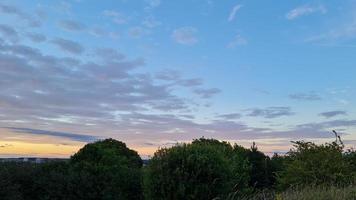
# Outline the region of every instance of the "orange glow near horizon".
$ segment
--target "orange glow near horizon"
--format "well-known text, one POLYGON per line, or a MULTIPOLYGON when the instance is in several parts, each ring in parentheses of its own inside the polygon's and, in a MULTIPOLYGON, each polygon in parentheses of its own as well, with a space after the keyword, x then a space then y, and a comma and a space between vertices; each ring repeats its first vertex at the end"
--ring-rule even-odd
POLYGON ((5 144, 3 148, 0 148, 0 155, 3 157, 53 157, 64 158, 68 157, 78 151, 82 146, 83 145, 62 145, 58 144, 40 143, 33 143, 14 141, 1 141, 2 144, 5 144))
MULTIPOLYGON (((0 157, 38 157, 61 158, 68 158, 82 148, 86 143, 59 144, 47 143, 45 142, 35 143, 23 141, 6 141, 2 140, 0 145, 3 147, 0 150, 0 157)), ((132 149, 138 152, 142 158, 148 158, 154 154, 160 147, 152 146, 145 146, 130 144, 126 145, 132 149)), ((259 149, 264 152, 268 152, 273 149, 273 151, 281 151, 284 149, 280 147, 272 145, 273 146, 265 146, 261 145, 259 149)), ((248 145, 242 145, 248 148, 248 145)))

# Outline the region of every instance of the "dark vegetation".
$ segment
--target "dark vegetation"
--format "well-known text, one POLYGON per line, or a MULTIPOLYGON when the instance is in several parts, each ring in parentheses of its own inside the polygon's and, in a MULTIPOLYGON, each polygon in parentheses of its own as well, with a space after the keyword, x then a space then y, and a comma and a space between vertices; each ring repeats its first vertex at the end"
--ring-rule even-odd
POLYGON ((356 179, 356 152, 351 149, 346 149, 340 138, 336 137, 336 141, 319 145, 309 142, 302 141, 294 142, 294 147, 285 155, 274 155, 270 157, 259 151, 254 142, 250 149, 217 140, 201 138, 187 144, 178 144, 170 148, 162 148, 157 151, 147 165, 143 167, 143 163, 137 152, 126 147, 124 143, 112 139, 108 139, 88 144, 71 157, 69 161, 50 162, 41 164, 31 163, 4 162, 0 164, 0 199, 7 200, 79 200, 83 199, 110 200, 114 199, 123 200, 129 199, 136 200, 195 200, 224 199, 228 200, 245 199, 356 199, 356 189, 353 185, 356 179))

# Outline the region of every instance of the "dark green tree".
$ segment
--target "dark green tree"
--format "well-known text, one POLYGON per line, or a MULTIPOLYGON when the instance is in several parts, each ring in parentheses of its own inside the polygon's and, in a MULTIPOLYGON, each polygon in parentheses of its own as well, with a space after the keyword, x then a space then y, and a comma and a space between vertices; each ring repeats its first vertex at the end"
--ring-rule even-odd
POLYGON ((23 195, 21 189, 20 191, 21 186, 20 184, 13 175, 14 174, 11 174, 15 172, 13 168, 15 167, 16 163, 0 163, 0 195, 1 199, 6 200, 24 200, 23 195))
POLYGON ((51 162, 42 164, 37 166, 38 170, 37 175, 34 179, 35 192, 37 195, 36 200, 59 200, 70 199, 69 195, 71 192, 69 186, 71 178, 69 171, 69 163, 62 161, 57 162, 51 162))
POLYGON ((70 165, 69 174, 71 179, 68 188, 70 195, 70 199, 103 200, 123 200, 128 199, 133 200, 138 199, 142 199, 142 177, 141 173, 142 161, 138 154, 134 151, 126 147, 125 143, 112 139, 107 139, 85 145, 79 152, 72 156, 69 165, 70 165))
POLYGON ((270 160, 270 158, 260 151, 258 149, 255 143, 253 141, 253 145, 250 147, 252 148, 247 151, 247 157, 249 162, 251 166, 250 176, 250 180, 249 185, 254 188, 258 189, 267 188, 271 186, 273 181, 273 177, 271 165, 270 160))
POLYGON ((170 148, 165 148, 158 150, 148 164, 146 171, 145 188, 147 199, 164 200, 168 199, 173 200, 189 199, 193 200, 213 199, 218 197, 222 198, 228 194, 235 191, 244 189, 248 180, 247 166, 245 160, 234 157, 232 146, 225 142, 220 142, 216 140, 201 138, 203 139, 195 140, 190 144, 180 144, 170 148))
POLYGON ((347 160, 343 151, 344 147, 342 143, 335 142, 318 145, 314 143, 310 142, 299 141, 294 143, 294 147, 288 154, 285 170, 278 174, 278 179, 279 185, 282 189, 294 186, 317 185, 323 184, 334 185, 343 185, 351 183, 354 179, 352 166, 347 160))

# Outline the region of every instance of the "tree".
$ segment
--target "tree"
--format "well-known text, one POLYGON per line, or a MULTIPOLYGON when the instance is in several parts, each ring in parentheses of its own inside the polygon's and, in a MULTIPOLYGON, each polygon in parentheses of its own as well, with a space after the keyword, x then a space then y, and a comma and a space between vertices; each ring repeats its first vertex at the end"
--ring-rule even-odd
POLYGON ((255 143, 253 141, 253 144, 249 150, 248 149, 247 154, 248 160, 251 166, 250 177, 250 181, 249 185, 254 188, 259 189, 271 187, 273 181, 272 180, 273 176, 271 167, 270 158, 260 151, 258 149, 255 143))
POLYGON ((126 147, 125 143, 112 139, 107 139, 85 145, 79 152, 72 156, 70 160, 70 170, 69 168, 70 180, 69 189, 71 199, 96 199, 111 200, 118 199, 122 200, 129 199, 142 199, 142 177, 141 173, 142 161, 138 154, 134 151, 126 147))
POLYGON ((343 149, 344 147, 342 143, 334 142, 320 145, 310 142, 299 141, 294 143, 294 148, 289 152, 285 170, 278 174, 278 179, 279 185, 282 189, 284 188, 301 185, 318 185, 322 184, 339 185, 349 184, 354 179, 352 167, 351 167, 349 162, 347 162, 344 156, 343 149))
POLYGON ((247 167, 243 159, 239 160, 233 156, 233 149, 231 145, 225 142, 220 142, 217 140, 200 138, 202 139, 195 140, 190 144, 180 144, 170 148, 163 148, 157 151, 149 163, 146 170, 146 175, 145 188, 147 199, 163 200, 168 199, 172 200, 187 199, 197 200, 202 199, 212 199, 225 196, 236 189, 242 189, 246 184, 248 180, 240 180, 241 177, 245 177, 247 173, 241 174, 247 170, 243 167, 247 167), (237 185, 238 181, 242 182, 237 185))
POLYGON ((22 200, 24 199, 22 194, 20 191, 21 186, 19 183, 14 177, 12 173, 16 171, 12 170, 15 168, 15 163, 0 163, 0 195, 1 199, 6 200, 22 200))
POLYGON ((70 199, 70 194, 71 192, 69 186, 71 178, 69 171, 69 163, 62 161, 53 162, 45 163, 38 165, 38 170, 36 177, 33 177, 34 181, 35 192, 33 192, 37 194, 36 200, 57 200, 70 199))

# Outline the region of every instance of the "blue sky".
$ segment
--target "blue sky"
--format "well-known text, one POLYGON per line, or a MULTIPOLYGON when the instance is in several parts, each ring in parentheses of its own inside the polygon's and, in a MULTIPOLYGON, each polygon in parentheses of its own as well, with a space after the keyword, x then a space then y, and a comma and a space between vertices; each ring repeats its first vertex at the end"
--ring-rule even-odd
POLYGON ((356 144, 356 112, 355 108, 356 90, 356 58, 356 0, 335 1, 231 1, 203 0, 179 1, 157 0, 111 0, 23 1, 5 0, 0 2, 0 117, 0 154, 4 156, 34 155, 66 157, 88 142, 97 139, 112 137, 123 141, 143 155, 150 155, 157 147, 166 146, 204 136, 236 142, 248 146, 255 140, 264 152, 286 152, 290 147, 290 141, 303 139, 321 142, 333 140, 332 129, 339 130, 348 145, 356 144), (51 145, 50 150, 46 151, 47 146, 36 150, 36 145, 51 145))

